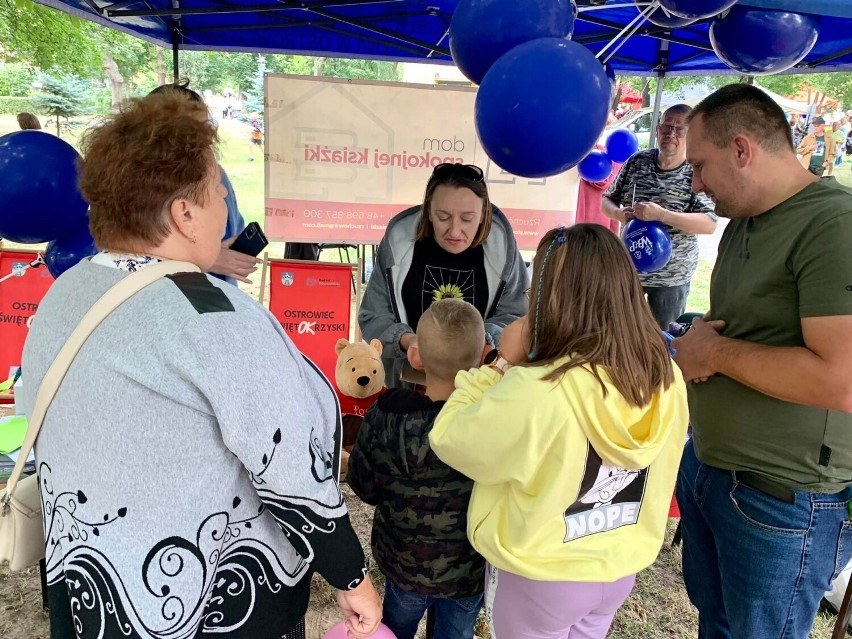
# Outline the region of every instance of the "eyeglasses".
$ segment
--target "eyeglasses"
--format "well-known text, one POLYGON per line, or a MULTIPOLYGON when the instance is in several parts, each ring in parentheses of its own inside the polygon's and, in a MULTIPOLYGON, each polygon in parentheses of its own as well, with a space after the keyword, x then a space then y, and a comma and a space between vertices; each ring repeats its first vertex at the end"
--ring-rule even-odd
POLYGON ((429 181, 444 179, 456 176, 474 182, 480 182, 484 180, 484 174, 482 169, 476 165, 455 163, 442 163, 435 167, 429 181))
POLYGON ((664 136, 672 134, 679 138, 683 138, 687 131, 687 127, 677 127, 669 125, 659 125, 659 128, 661 136, 664 136))

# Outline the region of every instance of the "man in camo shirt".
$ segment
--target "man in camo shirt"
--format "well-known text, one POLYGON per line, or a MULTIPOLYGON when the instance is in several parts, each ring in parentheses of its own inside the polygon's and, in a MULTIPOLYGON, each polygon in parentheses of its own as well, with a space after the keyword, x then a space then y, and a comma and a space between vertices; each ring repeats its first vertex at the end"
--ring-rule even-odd
POLYGON ((691 280, 697 265, 699 252, 696 234, 713 234, 718 219, 714 213, 714 204, 702 193, 694 194, 691 188, 694 169, 686 162, 686 120, 692 108, 682 104, 671 107, 665 112, 657 129, 659 148, 637 152, 625 163, 617 179, 606 191, 602 203, 602 211, 611 218, 623 223, 632 218, 648 221, 660 221, 672 238, 672 257, 664 268, 654 273, 639 275, 656 321, 664 329, 684 313, 691 280))

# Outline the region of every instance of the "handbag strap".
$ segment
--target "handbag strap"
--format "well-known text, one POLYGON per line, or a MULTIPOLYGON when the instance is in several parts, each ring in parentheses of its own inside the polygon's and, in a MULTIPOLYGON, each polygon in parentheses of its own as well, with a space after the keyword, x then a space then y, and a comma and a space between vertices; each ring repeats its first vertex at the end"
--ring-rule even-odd
POLYGON ((194 264, 178 261, 167 260, 147 266, 123 278, 104 293, 86 313, 64 344, 45 374, 37 393, 34 406, 28 424, 28 428, 13 471, 8 480, 4 501, 8 502, 14 492, 27 459, 33 447, 48 409, 74 358, 93 331, 119 306, 138 292, 161 278, 171 274, 183 272, 200 272, 199 267, 194 264))

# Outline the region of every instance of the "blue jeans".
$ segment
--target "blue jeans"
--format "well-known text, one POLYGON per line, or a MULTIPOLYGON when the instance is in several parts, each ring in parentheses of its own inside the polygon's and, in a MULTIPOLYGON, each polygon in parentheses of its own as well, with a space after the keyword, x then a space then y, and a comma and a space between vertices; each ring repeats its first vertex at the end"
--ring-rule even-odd
POLYGON ((789 504, 737 481, 734 474, 699 463, 691 440, 686 447, 679 472, 677 496, 682 518, 683 546, 683 573, 689 598, 699 611, 699 639, 807 639, 821 599, 835 577, 852 556, 852 522, 847 511, 852 493, 852 486, 834 495, 795 491, 795 504, 789 504))
POLYGON ((457 599, 446 599, 422 595, 401 589, 389 580, 386 582, 382 622, 392 630, 398 639, 413 639, 423 615, 429 607, 434 607, 435 613, 434 639, 473 639, 474 626, 483 602, 483 595, 457 599))
POLYGON ((673 322, 684 313, 690 288, 690 283, 682 285, 663 287, 651 287, 643 286, 652 313, 659 326, 664 330, 673 322))

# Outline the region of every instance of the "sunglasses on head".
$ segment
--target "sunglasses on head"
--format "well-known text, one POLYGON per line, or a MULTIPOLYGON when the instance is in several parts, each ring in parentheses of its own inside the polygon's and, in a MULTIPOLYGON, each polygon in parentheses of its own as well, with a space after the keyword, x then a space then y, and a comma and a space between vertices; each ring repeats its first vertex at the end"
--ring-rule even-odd
POLYGON ((481 168, 475 165, 470 164, 450 163, 442 163, 435 167, 429 181, 444 179, 450 177, 460 177, 475 182, 480 182, 484 180, 484 174, 481 168))

